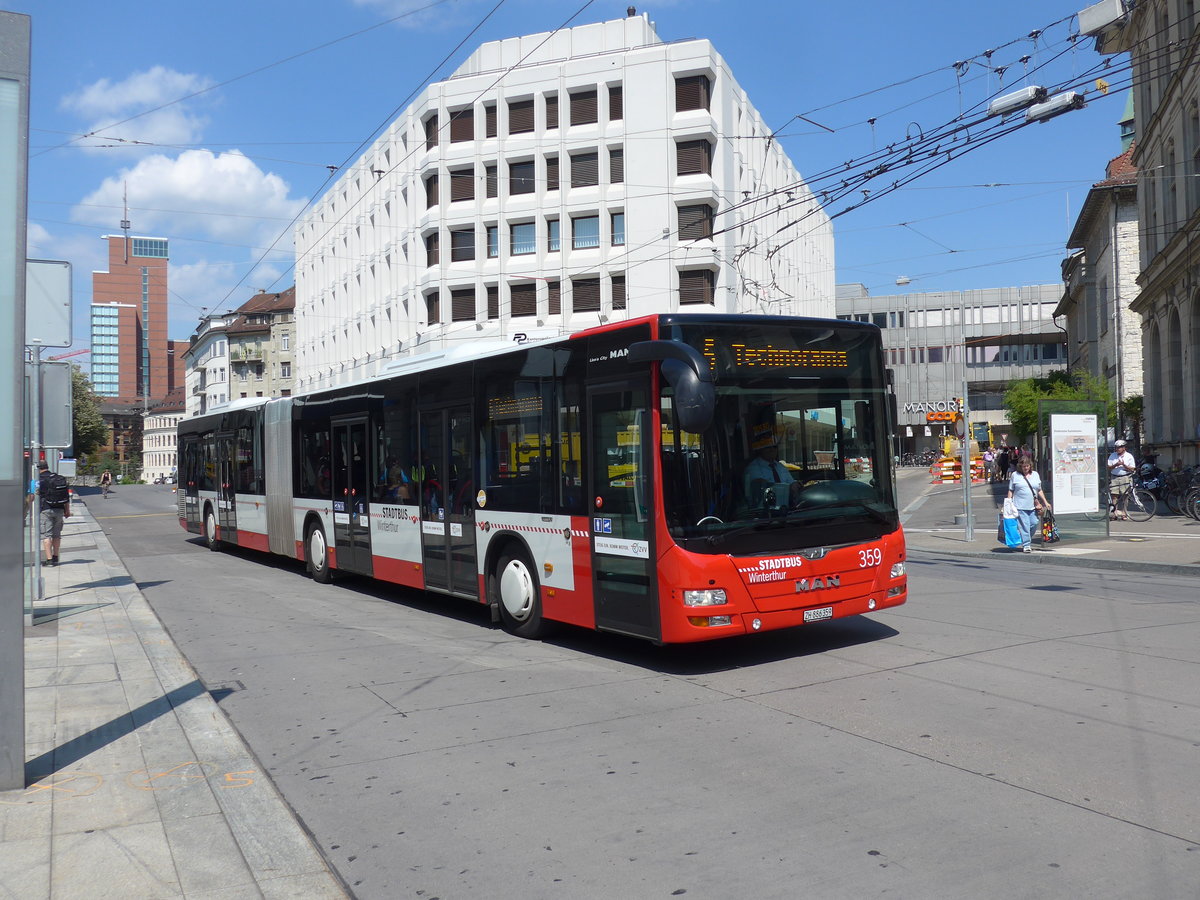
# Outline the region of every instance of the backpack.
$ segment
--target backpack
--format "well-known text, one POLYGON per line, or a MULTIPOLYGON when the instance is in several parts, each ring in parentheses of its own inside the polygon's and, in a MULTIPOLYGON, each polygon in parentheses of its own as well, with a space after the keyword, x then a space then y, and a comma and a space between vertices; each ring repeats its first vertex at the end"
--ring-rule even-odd
POLYGON ((69 503, 70 495, 67 479, 62 474, 52 473, 45 480, 43 485, 42 498, 44 505, 50 508, 63 508, 69 503))

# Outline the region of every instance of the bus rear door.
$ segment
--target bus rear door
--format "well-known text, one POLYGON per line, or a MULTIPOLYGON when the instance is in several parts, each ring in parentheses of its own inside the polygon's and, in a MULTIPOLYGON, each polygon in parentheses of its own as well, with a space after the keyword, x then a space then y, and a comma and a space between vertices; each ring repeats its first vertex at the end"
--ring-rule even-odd
POLYGON ((353 419, 336 420, 332 423, 333 459, 332 474, 334 537, 335 556, 338 569, 369 575, 373 574, 369 511, 369 495, 371 483, 367 419, 361 417, 353 419))
POLYGON ((647 408, 648 389, 643 381, 594 385, 589 392, 589 472, 593 583, 596 628, 643 637, 658 638, 660 626, 653 553, 653 493, 648 489, 651 471, 652 421, 647 408))
POLYGON ((476 482, 474 475, 470 408, 466 404, 437 408, 420 412, 420 438, 421 456, 417 471, 420 481, 420 499, 423 565, 426 587, 477 600, 480 596, 476 560, 474 515, 476 482))
POLYGON ((237 545, 236 482, 236 442, 234 432, 224 432, 216 434, 216 498, 220 540, 230 545, 237 545))

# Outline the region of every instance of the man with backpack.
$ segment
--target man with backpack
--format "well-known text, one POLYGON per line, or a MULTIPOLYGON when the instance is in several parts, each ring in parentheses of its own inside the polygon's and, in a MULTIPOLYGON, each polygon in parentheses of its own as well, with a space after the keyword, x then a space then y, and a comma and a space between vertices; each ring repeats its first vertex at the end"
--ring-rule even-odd
POLYGON ((58 566, 62 530, 65 518, 70 518, 70 492, 66 477, 50 471, 46 462, 38 462, 39 475, 38 482, 38 495, 41 507, 40 522, 44 561, 53 566, 58 566))

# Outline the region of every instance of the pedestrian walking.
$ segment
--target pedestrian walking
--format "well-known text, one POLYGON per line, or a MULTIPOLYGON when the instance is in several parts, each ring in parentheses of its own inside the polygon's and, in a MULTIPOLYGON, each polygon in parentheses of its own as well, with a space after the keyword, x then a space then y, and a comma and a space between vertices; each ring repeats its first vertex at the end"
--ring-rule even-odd
POLYGON ((40 518, 40 528, 44 561, 51 566, 58 566, 62 530, 65 519, 70 517, 70 491, 65 476, 50 471, 48 466, 44 461, 38 463, 39 476, 38 481, 38 495, 41 507, 40 518))
POLYGON ((1025 455, 1018 459, 1017 468, 1010 478, 1007 497, 1012 500, 1017 512, 1017 525, 1021 540, 1023 552, 1028 553, 1032 551, 1032 535, 1040 533, 1039 514, 1044 510, 1049 511, 1051 507, 1043 492, 1040 477, 1033 469, 1031 459, 1025 455))
POLYGON ((985 477, 989 483, 993 481, 995 477, 994 462, 995 457, 991 446, 987 445, 984 449, 983 454, 985 477))

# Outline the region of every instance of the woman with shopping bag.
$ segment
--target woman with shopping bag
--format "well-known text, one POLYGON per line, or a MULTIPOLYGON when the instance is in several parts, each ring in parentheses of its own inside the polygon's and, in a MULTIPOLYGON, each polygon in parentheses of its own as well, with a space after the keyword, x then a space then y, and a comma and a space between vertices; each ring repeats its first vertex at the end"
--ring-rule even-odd
POLYGON ((1020 539, 1022 552, 1028 553, 1032 551, 1031 541, 1034 534, 1040 534, 1039 514, 1044 510, 1049 512, 1051 507, 1043 491, 1039 475, 1032 470, 1032 460, 1027 456, 1023 456, 1018 461, 1017 468, 1010 478, 1007 499, 1012 501, 1017 513, 1015 520, 1020 539))

